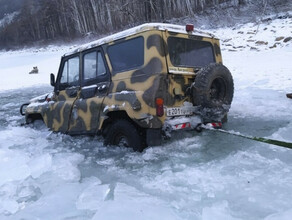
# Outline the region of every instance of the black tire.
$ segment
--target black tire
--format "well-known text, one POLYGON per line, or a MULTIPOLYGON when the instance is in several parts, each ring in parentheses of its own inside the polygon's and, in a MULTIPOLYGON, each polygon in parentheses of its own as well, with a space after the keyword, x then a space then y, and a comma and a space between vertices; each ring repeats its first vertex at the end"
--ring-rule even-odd
POLYGON ((133 148, 134 151, 142 152, 144 150, 145 146, 142 135, 140 135, 139 131, 132 123, 127 120, 123 119, 119 119, 112 124, 105 135, 105 139, 104 144, 107 145, 112 145, 124 147, 129 147, 133 148))
POLYGON ((233 98, 234 90, 234 85, 232 76, 228 68, 221 64, 212 63, 198 72, 194 82, 192 86, 192 91, 193 101, 194 105, 198 106, 198 112, 203 118, 204 122, 217 121, 221 121, 226 115, 230 108, 231 103, 233 98))

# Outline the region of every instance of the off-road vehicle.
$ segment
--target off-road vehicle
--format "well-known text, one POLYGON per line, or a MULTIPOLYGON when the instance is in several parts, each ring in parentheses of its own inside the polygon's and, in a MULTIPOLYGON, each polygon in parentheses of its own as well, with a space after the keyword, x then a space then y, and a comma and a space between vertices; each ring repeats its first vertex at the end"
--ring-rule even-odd
POLYGON ((160 23, 148 23, 92 42, 62 56, 57 78, 51 73, 51 85, 55 88, 52 93, 33 99, 28 103, 23 105, 20 111, 25 117, 27 124, 38 119, 43 120, 47 127, 53 131, 71 134, 100 134, 104 136, 105 144, 129 146, 138 151, 143 150, 146 146, 159 145, 163 135, 168 136, 173 130, 195 129, 200 123, 219 122, 227 115, 233 96, 233 80, 229 71, 222 63, 219 40, 211 34, 195 30, 192 25, 183 26, 160 23))

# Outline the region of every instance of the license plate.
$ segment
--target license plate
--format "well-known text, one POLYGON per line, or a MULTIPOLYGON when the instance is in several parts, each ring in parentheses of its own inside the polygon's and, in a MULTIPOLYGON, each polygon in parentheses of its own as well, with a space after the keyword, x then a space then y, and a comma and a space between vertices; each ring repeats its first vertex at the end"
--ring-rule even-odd
POLYGON ((167 108, 167 116, 173 116, 188 115, 192 115, 192 113, 193 113, 191 109, 179 107, 176 107, 172 108, 167 108))

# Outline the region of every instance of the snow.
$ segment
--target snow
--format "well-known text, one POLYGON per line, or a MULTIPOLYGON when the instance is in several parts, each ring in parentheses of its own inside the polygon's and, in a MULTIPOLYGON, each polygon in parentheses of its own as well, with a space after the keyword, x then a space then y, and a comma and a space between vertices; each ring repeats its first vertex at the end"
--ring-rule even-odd
POLYGON ((57 73, 59 66, 60 58, 70 47, 65 46, 63 47, 52 47, 40 49, 31 50, 27 49, 22 51, 0 52, 0 75, 1 79, 0 84, 0 92, 4 90, 15 89, 26 87, 34 85, 43 86, 41 85, 49 84, 50 80, 50 73, 58 74, 57 73), (34 66, 37 66, 39 70, 39 74, 28 74, 34 66))
POLYGON ((16 17, 19 15, 19 12, 15 12, 5 15, 5 17, 0 20, 0 28, 2 28, 11 23, 15 18, 16 17))
MULTIPOLYGON (((101 137, 74 136, 52 133, 40 124, 33 126, 20 126, 24 119, 19 115, 19 106, 34 97, 53 91, 49 84, 49 74, 57 71, 61 55, 71 48, 65 46, 42 49, 30 49, 12 52, 0 52, 0 219, 6 220, 27 219, 91 219, 193 219, 197 220, 222 219, 245 219, 284 220, 292 218, 291 200, 292 196, 292 154, 291 150, 243 139, 230 135, 205 130, 201 134, 187 132, 174 134, 172 139, 166 142, 161 146, 148 148, 141 154, 125 148, 103 146, 101 137), (27 74, 33 66, 38 66, 40 74, 27 74)), ((286 98, 285 94, 292 91, 292 41, 280 40, 276 47, 272 48, 276 38, 282 36, 286 38, 292 35, 292 18, 271 20, 263 24, 248 24, 239 26, 234 29, 224 28, 211 31, 221 38, 222 51, 224 64, 229 68, 234 78, 235 88, 234 100, 229 113, 229 120, 222 128, 252 136, 259 136, 292 142, 292 125, 291 110, 292 100, 286 98), (257 41, 269 42, 266 44, 256 44, 257 41), (258 29, 258 34, 247 34, 252 32, 258 29)))

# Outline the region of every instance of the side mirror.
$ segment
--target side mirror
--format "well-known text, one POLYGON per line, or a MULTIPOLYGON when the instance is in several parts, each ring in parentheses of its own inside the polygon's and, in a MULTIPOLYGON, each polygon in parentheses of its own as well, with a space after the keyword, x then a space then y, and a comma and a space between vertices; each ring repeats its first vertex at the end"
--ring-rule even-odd
POLYGON ((52 72, 50 75, 50 82, 51 86, 53 86, 54 88, 55 84, 55 76, 52 72))

